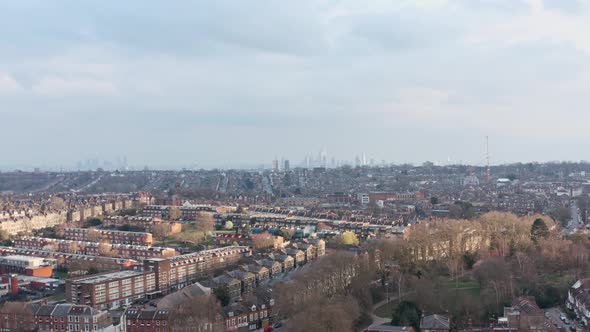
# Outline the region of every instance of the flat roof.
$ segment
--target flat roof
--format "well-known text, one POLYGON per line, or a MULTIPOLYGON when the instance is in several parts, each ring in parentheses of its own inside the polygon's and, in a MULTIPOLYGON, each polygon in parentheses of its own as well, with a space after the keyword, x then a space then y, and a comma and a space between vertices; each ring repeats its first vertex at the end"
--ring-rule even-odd
POLYGON ((103 274, 95 275, 73 279, 77 282, 75 283, 93 284, 102 283, 120 279, 125 278, 143 275, 145 274, 145 272, 135 271, 118 271, 116 272, 112 272, 103 274))
POLYGON ((10 260, 25 261, 27 262, 35 260, 44 260, 45 258, 33 256, 17 255, 10 255, 6 256, 2 256, 1 255, 0 260, 10 260))

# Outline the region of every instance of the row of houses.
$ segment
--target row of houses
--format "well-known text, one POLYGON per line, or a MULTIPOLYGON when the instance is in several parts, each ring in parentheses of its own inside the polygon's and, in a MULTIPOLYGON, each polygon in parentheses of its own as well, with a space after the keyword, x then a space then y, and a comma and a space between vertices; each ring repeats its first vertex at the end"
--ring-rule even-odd
POLYGON ((43 250, 95 256, 103 256, 125 258, 136 259, 172 257, 178 255, 175 249, 166 247, 155 247, 138 245, 118 244, 113 244, 106 242, 101 242, 79 241, 58 239, 38 237, 21 237, 13 241, 13 245, 18 248, 23 248, 39 250, 43 250))
POLYGON ((361 237, 365 237, 380 236, 392 233, 392 225, 378 225, 362 222, 318 219, 314 218, 288 217, 279 215, 257 214, 255 215, 215 214, 216 225, 222 228, 227 220, 233 221, 234 225, 239 224, 248 224, 253 227, 268 228, 278 227, 293 228, 300 228, 313 227, 317 230, 322 227, 338 232, 352 232, 361 237))
POLYGON ((224 286, 226 288, 231 299, 235 301, 239 299, 245 294, 250 292, 255 288, 267 283, 269 279, 279 277, 320 257, 325 255, 325 242, 320 239, 313 239, 290 244, 290 246, 277 251, 256 257, 250 257, 247 263, 240 265, 238 269, 232 270, 214 278, 205 284, 213 288, 224 286))
POLYGON ((103 226, 107 228, 112 227, 130 226, 136 228, 141 229, 145 232, 152 232, 157 227, 164 231, 167 235, 171 235, 179 233, 182 231, 182 224, 178 222, 162 220, 161 218, 153 217, 125 216, 108 216, 103 218, 103 226))
POLYGON ((21 215, 17 217, 11 217, 8 213, 10 212, 4 211, 0 212, 0 229, 12 235, 25 233, 29 233, 34 230, 50 227, 65 223, 67 222, 67 212, 65 211, 48 212, 44 213, 29 213, 21 215))
POLYGON ((105 241, 114 244, 140 245, 145 246, 151 246, 153 243, 153 237, 151 233, 143 232, 135 232, 121 231, 87 228, 64 228, 64 237, 66 240, 83 241, 92 241, 91 237, 95 235, 105 241))
POLYGON ((141 215, 144 217, 160 218, 164 220, 177 220, 179 219, 195 221, 202 212, 214 212, 216 211, 215 207, 208 205, 198 205, 186 204, 181 206, 159 205, 150 205, 142 207, 141 215))
POLYGON ((123 331, 122 326, 114 326, 112 320, 108 317, 106 312, 95 309, 88 306, 68 304, 51 304, 13 302, 9 302, 4 304, 0 310, 0 331, 22 331, 55 332, 94 331, 109 332, 119 332, 123 331))
POLYGON ((46 259, 53 259, 57 268, 65 269, 71 272, 80 271, 86 271, 91 268, 97 269, 99 271, 108 271, 126 269, 139 265, 138 261, 132 259, 100 256, 75 254, 64 252, 59 252, 44 250, 0 246, 0 256, 18 255, 40 257, 46 259))
POLYGON ((85 220, 89 218, 98 217, 133 207, 133 200, 129 197, 125 196, 111 199, 99 200, 77 205, 72 205, 68 208, 60 210, 45 210, 29 208, 25 209, 6 210, 0 211, 0 229, 12 235, 28 233, 34 230, 56 226, 68 222, 77 222, 85 220))

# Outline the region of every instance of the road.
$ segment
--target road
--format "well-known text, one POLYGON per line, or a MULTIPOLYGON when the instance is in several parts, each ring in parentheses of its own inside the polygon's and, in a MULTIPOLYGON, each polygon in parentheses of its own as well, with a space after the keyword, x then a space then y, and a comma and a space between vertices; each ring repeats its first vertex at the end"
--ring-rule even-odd
POLYGON ((571 324, 566 324, 560 319, 560 315, 565 313, 559 308, 557 306, 556 308, 552 308, 548 309, 545 310, 546 314, 546 316, 554 325, 555 326, 563 328, 567 330, 568 331, 570 331, 570 326, 575 326, 573 327, 577 329, 577 331, 583 331, 583 330, 577 322, 571 322, 571 324))
POLYGON ((567 226, 567 233, 570 234, 575 233, 579 228, 583 227, 583 224, 581 216, 581 212, 577 204, 576 200, 572 200, 570 204, 571 216, 571 218, 567 226))

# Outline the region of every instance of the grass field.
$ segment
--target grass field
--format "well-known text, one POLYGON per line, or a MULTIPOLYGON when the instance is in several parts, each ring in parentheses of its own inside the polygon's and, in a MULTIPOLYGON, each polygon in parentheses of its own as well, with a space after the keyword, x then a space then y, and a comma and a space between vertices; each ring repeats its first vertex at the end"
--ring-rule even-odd
MULTIPOLYGON (((478 282, 474 281, 454 281, 448 280, 445 286, 450 290, 454 290, 460 292, 469 292, 475 299, 479 299, 481 288, 478 282)), ((376 308, 374 312, 376 316, 384 318, 391 318, 393 311, 397 305, 397 301, 393 301, 380 307, 376 308)))
POLYGON ((453 281, 449 281, 448 284, 448 288, 452 290, 470 292, 475 298, 479 298, 480 294, 481 288, 478 282, 474 281, 468 281, 464 282, 460 281, 459 282, 453 281))
POLYGON ((393 301, 382 305, 383 306, 376 308, 374 312, 376 316, 384 318, 391 318, 394 308, 398 305, 397 301, 393 301))

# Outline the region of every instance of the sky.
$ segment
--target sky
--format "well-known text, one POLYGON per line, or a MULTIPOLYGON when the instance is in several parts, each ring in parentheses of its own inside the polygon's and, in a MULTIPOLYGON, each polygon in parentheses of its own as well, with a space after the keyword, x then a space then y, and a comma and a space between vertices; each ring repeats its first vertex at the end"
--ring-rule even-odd
POLYGON ((69 167, 89 158, 111 160, 125 156, 130 164, 172 168, 192 165, 206 168, 269 164, 274 157, 284 157, 296 166, 305 156, 325 149, 338 160, 353 160, 356 154, 397 163, 426 161, 483 164, 485 160, 485 136, 489 136, 492 164, 521 161, 588 160, 590 137, 590 0, 417 0, 179 1, 51 1, 7 0, 0 3, 0 168, 39 166, 69 167))

